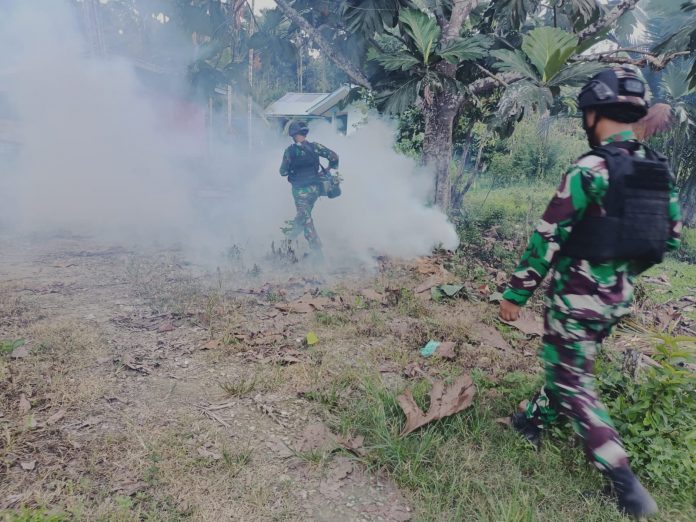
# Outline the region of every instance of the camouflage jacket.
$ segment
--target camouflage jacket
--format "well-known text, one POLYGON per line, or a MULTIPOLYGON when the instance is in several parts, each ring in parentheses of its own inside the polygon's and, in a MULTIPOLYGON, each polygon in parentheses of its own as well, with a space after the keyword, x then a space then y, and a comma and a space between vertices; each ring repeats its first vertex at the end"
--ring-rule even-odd
MULTIPOLYGON (((285 150, 282 162, 279 170, 281 176, 288 177, 290 182, 294 185, 300 185, 309 184, 317 181, 318 171, 309 176, 304 175, 300 176, 295 176, 294 166, 297 162, 309 153, 305 147, 297 143, 294 143, 285 150)), ((324 146, 318 143, 303 142, 314 148, 315 153, 319 156, 329 160, 328 169, 334 169, 338 168, 339 162, 339 158, 336 153, 324 146)))
MULTIPOLYGON (((636 261, 616 260, 594 264, 586 260, 570 258, 561 254, 561 247, 573 228, 586 214, 603 215, 602 202, 608 187, 609 174, 603 159, 593 154, 582 158, 568 170, 535 231, 530 238, 528 246, 503 295, 504 299, 519 305, 524 305, 553 266, 554 274, 547 296, 547 306, 578 319, 595 320, 615 319, 629 313, 632 299, 635 280, 640 271, 636 261)), ((681 219, 677 190, 673 187, 669 205, 670 231, 669 249, 678 249, 680 244, 681 219)), ((629 131, 609 137, 603 144, 619 141, 635 140, 635 135, 629 131)), ((644 154, 642 147, 636 154, 644 154)))

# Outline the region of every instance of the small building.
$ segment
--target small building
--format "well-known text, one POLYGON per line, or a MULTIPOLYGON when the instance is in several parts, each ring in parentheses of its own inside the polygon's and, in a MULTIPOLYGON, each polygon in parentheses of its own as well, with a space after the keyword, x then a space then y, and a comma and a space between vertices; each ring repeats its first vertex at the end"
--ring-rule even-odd
POLYGON ((313 120, 323 120, 331 123, 335 130, 344 135, 351 134, 359 124, 364 121, 365 115, 353 104, 344 104, 351 90, 351 86, 345 85, 331 93, 302 93, 290 92, 267 107, 264 113, 269 122, 276 124, 279 131, 283 131, 290 120, 296 119, 309 122, 313 120))

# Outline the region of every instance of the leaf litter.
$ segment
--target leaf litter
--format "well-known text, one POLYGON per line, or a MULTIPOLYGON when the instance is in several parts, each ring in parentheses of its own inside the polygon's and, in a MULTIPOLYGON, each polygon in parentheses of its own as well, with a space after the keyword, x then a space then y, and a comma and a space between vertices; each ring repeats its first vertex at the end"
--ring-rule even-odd
POLYGON ((476 391, 472 379, 467 375, 461 375, 447 388, 441 380, 435 382, 430 393, 430 408, 424 413, 416 403, 410 389, 398 396, 397 400, 406 417, 406 422, 401 432, 402 436, 408 435, 417 429, 431 422, 453 415, 466 409, 472 404, 476 391))

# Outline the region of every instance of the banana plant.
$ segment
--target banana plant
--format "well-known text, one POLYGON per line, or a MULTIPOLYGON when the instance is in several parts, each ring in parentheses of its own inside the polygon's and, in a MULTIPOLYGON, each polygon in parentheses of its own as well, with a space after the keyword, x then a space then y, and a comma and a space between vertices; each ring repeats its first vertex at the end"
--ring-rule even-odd
POLYGON ((524 113, 534 110, 541 112, 550 110, 559 96, 568 93, 567 88, 579 87, 593 75, 605 67, 598 63, 588 62, 570 63, 569 59, 581 50, 578 38, 574 35, 553 27, 539 27, 524 35, 520 50, 504 49, 493 50, 490 54, 497 59, 495 67, 498 71, 513 73, 522 76, 522 80, 517 82, 506 89, 500 101, 499 119, 521 118, 524 113))

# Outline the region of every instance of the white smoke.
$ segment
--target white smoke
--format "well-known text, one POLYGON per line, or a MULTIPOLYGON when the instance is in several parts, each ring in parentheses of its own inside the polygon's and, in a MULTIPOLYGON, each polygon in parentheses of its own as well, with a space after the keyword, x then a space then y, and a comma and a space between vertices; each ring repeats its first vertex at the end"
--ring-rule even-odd
MULTIPOLYGON (((91 59, 86 56, 84 44, 67 3, 54 0, 37 9, 24 2, 15 2, 0 24, 0 70, 11 70, 6 88, 22 127, 22 145, 17 168, 3 176, 5 199, 12 201, 11 212, 0 210, 0 224, 15 231, 49 233, 60 229, 110 240, 146 243, 176 240, 210 262, 235 243, 258 257, 266 253, 272 241, 283 239, 279 228, 295 214, 289 185, 277 172, 288 138, 269 133, 262 144, 256 143, 250 155, 244 146, 228 146, 190 166, 181 155, 200 139, 165 127, 151 100, 145 96, 132 66, 123 59, 91 59)), ((337 135, 327 126, 312 127, 311 140, 319 141, 340 154, 344 196, 334 200, 320 199, 315 210, 315 222, 329 257, 364 261, 374 253, 407 257, 426 254, 437 244, 453 249, 458 243, 456 232, 441 212, 426 205, 432 186, 432 176, 393 150, 393 127, 373 117, 370 123, 349 137, 337 135)))

